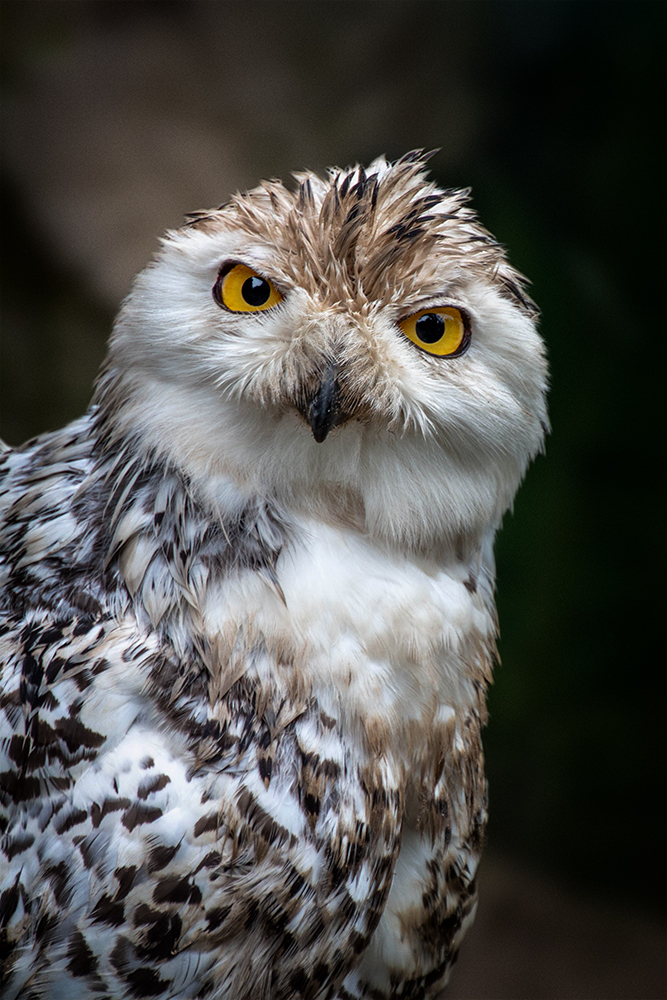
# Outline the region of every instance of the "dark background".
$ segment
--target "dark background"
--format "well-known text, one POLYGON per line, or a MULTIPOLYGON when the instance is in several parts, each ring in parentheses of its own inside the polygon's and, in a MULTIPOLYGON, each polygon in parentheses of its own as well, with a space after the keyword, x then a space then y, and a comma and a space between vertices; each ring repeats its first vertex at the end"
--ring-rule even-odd
POLYGON ((3 0, 1 45, 3 132, 0 192, 2 219, 2 435, 12 444, 71 419, 85 409, 115 311, 167 226, 178 226, 185 212, 221 203, 232 190, 296 170, 397 156, 414 147, 440 148, 431 169, 442 184, 473 186, 473 202, 486 226, 509 248, 511 261, 531 278, 552 365, 552 436, 528 476, 497 543, 502 665, 497 670, 486 737, 492 813, 479 916, 453 980, 451 998, 664 998, 665 779, 664 528, 665 5, 651 2, 427 0, 212 2, 3 0))

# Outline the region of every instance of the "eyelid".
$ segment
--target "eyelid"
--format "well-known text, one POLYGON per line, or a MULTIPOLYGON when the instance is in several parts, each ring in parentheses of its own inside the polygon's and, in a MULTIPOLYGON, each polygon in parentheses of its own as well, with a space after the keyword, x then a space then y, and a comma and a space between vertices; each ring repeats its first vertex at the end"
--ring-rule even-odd
POLYGON ((432 312, 445 309, 455 309, 463 316, 465 321, 470 324, 470 315, 466 308, 454 301, 439 299, 425 299, 427 300, 417 301, 412 307, 407 310, 402 310, 397 321, 399 323, 419 313, 432 312))
POLYGON ((223 262, 218 271, 218 279, 224 277, 230 270, 239 265, 247 268, 255 273, 260 277, 272 284, 283 296, 287 294, 288 289, 286 289, 283 281, 269 274, 265 268, 264 263, 257 263, 234 258, 223 262))

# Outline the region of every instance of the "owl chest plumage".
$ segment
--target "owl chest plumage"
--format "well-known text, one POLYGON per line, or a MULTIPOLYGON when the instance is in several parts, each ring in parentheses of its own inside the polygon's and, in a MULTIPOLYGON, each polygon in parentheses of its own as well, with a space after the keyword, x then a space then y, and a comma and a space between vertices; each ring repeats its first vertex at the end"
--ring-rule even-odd
POLYGON ((85 997, 107 990, 114 996, 309 997, 391 995, 397 981, 441 984, 474 903, 474 876, 486 812, 479 732, 494 617, 468 566, 433 562, 380 547, 358 531, 274 509, 267 501, 222 490, 217 516, 195 499, 174 470, 144 461, 94 470, 78 434, 54 440, 50 475, 26 453, 9 474, 8 587, 23 618, 6 608, 3 767, 6 942, 18 955, 9 996, 77 977, 85 997), (45 515, 46 498, 58 494, 67 499, 57 520, 45 515))

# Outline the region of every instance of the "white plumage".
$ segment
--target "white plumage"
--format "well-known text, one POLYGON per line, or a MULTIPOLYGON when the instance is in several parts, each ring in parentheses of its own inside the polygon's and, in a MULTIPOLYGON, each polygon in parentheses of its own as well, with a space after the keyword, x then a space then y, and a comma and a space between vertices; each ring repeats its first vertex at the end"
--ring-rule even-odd
POLYGON ((167 235, 158 259, 139 276, 119 316, 91 409, 79 422, 3 455, 1 547, 3 673, 0 722, 2 829, 0 927, 5 997, 322 998, 434 996, 441 990, 475 905, 475 875, 487 815, 480 733, 495 641, 493 536, 546 429, 544 353, 522 281, 465 204, 465 192, 439 190, 424 177, 422 157, 411 153, 396 163, 298 177, 295 191, 269 182, 167 235))

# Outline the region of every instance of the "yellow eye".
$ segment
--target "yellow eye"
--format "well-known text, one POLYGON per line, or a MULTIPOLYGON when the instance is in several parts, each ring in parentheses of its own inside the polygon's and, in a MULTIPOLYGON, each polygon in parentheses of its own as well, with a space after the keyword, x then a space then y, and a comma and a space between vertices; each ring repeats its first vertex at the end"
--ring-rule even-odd
POLYGON ((256 312, 271 309, 282 301, 283 297, 271 282, 246 265, 238 263, 229 265, 223 268, 213 290, 214 299, 221 305, 233 312, 256 312))
POLYGON ((437 307, 416 312, 399 323, 400 328, 410 341, 429 354, 440 356, 451 356, 463 353, 469 344, 470 336, 467 319, 461 311, 453 307, 437 307))

